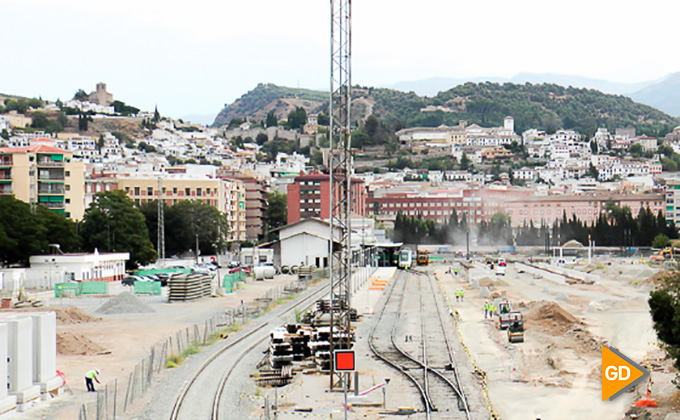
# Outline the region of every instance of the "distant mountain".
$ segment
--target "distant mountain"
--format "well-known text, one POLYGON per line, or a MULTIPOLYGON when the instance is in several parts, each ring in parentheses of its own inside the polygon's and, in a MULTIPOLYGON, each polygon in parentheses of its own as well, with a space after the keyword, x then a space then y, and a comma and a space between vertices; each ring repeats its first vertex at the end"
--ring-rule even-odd
POLYGON ((630 95, 635 101, 647 104, 675 116, 680 116, 680 72, 669 75, 657 83, 653 84, 633 93, 630 95))
MULTIPOLYGON (((362 120, 372 113, 382 121, 395 127, 455 125, 464 120, 484 126, 500 126, 506 116, 514 116, 516 132, 520 133, 529 128, 555 130, 560 128, 575 129, 584 134, 592 134, 598 127, 606 127, 612 131, 620 127, 634 126, 638 133, 661 137, 679 124, 676 119, 652 107, 634 102, 628 97, 605 94, 596 90, 576 88, 567 88, 553 84, 467 83, 439 93, 433 97, 423 97, 415 93, 383 88, 354 87, 352 110, 354 119, 362 120)), ((223 109, 215 120, 215 125, 226 125, 234 116, 243 117, 253 120, 262 120, 272 110, 285 117, 286 110, 297 104, 306 108, 308 113, 326 111, 328 93, 320 91, 300 90, 268 84, 260 85, 223 109)))
POLYGON ((399 82, 385 87, 407 92, 412 91, 419 94, 432 97, 441 92, 468 82, 489 82, 503 83, 508 82, 521 84, 528 83, 536 84, 551 83, 567 87, 595 89, 605 93, 630 96, 629 94, 659 82, 659 80, 636 83, 619 83, 579 76, 545 73, 519 73, 511 78, 495 77, 455 78, 438 77, 415 81, 399 82))

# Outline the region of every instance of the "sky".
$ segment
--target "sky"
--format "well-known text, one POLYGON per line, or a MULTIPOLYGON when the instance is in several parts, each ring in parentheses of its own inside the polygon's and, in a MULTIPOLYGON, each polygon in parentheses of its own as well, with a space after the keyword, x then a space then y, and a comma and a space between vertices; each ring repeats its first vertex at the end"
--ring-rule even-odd
MULTIPOLYGON (((70 99, 79 88, 91 92, 99 81, 106 83, 114 98, 149 111, 157 105, 161 114, 177 118, 192 115, 213 115, 261 82, 315 89, 329 89, 330 1, 313 0, 226 0, 219 2, 212 0, 115 0, 0 0, 0 93, 42 97, 49 100, 70 99)), ((462 78, 484 76, 510 77, 521 72, 569 74, 627 83, 657 79, 680 70, 676 25, 680 2, 652 0, 634 2, 602 0, 543 1, 533 0, 479 0, 460 2, 445 0, 353 0, 352 5, 352 80, 356 85, 379 86, 434 77, 462 78)))

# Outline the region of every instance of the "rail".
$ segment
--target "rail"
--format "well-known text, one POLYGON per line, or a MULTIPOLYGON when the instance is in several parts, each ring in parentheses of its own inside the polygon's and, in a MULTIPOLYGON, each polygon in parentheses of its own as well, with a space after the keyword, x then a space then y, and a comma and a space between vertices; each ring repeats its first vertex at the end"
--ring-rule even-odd
POLYGON ((396 329, 399 322, 402 310, 405 287, 407 283, 404 279, 404 284, 397 308, 396 316, 391 333, 391 342, 393 347, 397 352, 400 358, 405 359, 415 364, 423 370, 423 385, 403 367, 399 360, 391 359, 384 352, 378 351, 373 342, 375 331, 382 318, 394 291, 396 283, 391 287, 387 297, 378 317, 369 334, 369 347, 376 356, 405 375, 418 389, 423 403, 427 419, 431 419, 431 411, 438 411, 430 394, 430 383, 428 373, 432 373, 457 395, 459 403, 459 409, 465 413, 466 418, 470 420, 471 415, 468 403, 461 386, 455 359, 436 296, 434 287, 432 287, 429 273, 413 270, 415 274, 427 276, 432 291, 440 327, 444 333, 448 356, 453 370, 456 383, 453 382, 437 369, 430 366, 428 362, 427 344, 427 335, 425 331, 426 319, 424 310, 427 306, 423 301, 422 287, 420 288, 421 336, 422 361, 400 348, 396 343, 396 329))
MULTIPOLYGON (((216 359, 227 351, 268 326, 271 326, 272 321, 268 321, 249 331, 220 349, 202 364, 185 384, 174 403, 172 411, 170 416, 170 420, 175 420, 179 419, 180 411, 188 393, 199 377, 205 370, 208 366, 215 362, 216 359)), ((219 406, 226 384, 236 366, 249 353, 264 341, 269 338, 268 334, 265 334, 245 350, 241 352, 233 362, 230 368, 220 380, 220 382, 213 396, 211 415, 212 420, 218 420, 220 411, 219 406)), ((304 309, 311 307, 318 298, 329 293, 325 284, 313 291, 308 295, 281 312, 276 316, 281 317, 298 308, 305 305, 304 309), (312 303, 307 304, 311 299, 312 303)))

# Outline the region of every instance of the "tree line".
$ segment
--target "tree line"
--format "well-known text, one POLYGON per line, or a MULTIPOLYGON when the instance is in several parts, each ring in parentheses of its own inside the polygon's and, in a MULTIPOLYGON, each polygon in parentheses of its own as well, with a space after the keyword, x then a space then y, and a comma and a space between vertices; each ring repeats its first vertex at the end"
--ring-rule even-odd
POLYGON ((678 238, 678 231, 674 222, 667 223, 664 214, 660 210, 656 215, 647 207, 643 207, 635 217, 629 206, 619 207, 610 202, 595 222, 590 224, 573 216, 569 219, 565 212, 560 220, 556 221, 551 225, 545 224, 537 226, 531 221, 513 230, 510 216, 505 213, 497 212, 487 221, 482 221, 478 225, 468 227, 465 213, 460 219, 455 209, 445 223, 439 224, 433 220, 423 219, 420 215, 413 217, 398 213, 396 217, 392 238, 397 242, 430 244, 449 244, 460 245, 465 243, 468 228, 476 239, 476 245, 559 246, 570 240, 575 240, 586 246, 590 238, 599 246, 617 246, 632 247, 647 246, 662 247, 667 245, 669 240, 678 238))
MULTIPOLYGON (((61 252, 92 252, 96 249, 100 252, 130 252, 130 258, 125 265, 130 270, 156 261, 158 254, 156 247, 157 239, 157 202, 150 202, 137 206, 124 191, 117 190, 97 193, 80 221, 76 222, 41 205, 33 206, 8 195, 0 196, 0 266, 27 266, 30 256, 51 253, 50 244, 58 244, 61 252)), ((197 200, 191 200, 164 207, 166 256, 178 255, 191 251, 206 254, 213 254, 227 245, 228 227, 226 216, 214 207, 197 200)))

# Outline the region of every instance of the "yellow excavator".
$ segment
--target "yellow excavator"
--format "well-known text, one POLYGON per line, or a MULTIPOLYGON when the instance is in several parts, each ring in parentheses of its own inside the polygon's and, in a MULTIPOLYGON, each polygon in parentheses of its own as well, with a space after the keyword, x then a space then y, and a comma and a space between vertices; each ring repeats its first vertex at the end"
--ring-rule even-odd
POLYGON ((667 247, 663 249, 656 252, 651 255, 650 260, 655 261, 661 261, 674 260, 676 255, 677 250, 676 250, 672 247, 667 247))

